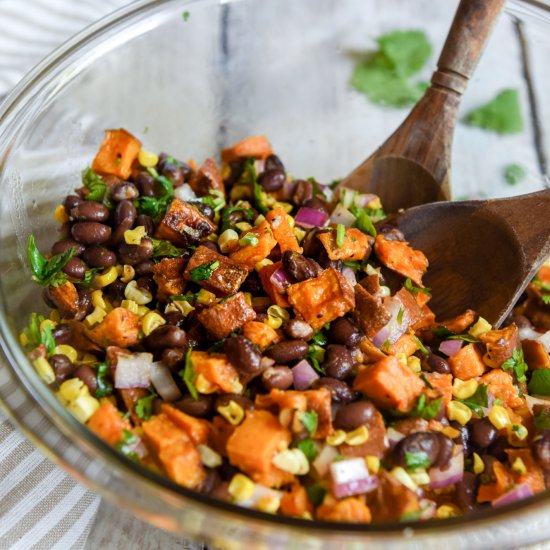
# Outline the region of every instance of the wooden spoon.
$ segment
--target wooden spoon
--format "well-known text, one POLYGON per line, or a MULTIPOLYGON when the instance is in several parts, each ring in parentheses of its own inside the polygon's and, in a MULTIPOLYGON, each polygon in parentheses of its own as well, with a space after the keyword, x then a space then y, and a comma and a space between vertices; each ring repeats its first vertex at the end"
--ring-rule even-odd
POLYGON ((467 308, 474 309, 497 328, 504 320, 542 263, 550 254, 550 189, 538 192, 512 198, 475 201, 433 203, 412 208, 394 217, 390 222, 396 225, 412 245, 425 253, 430 263, 428 270, 424 278, 425 285, 431 289, 432 299, 429 304, 440 321, 462 313, 467 308))
POLYGON ((461 97, 476 66, 496 20, 506 0, 461 0, 437 65, 438 69, 432 76, 431 85, 401 125, 381 147, 342 181, 341 186, 379 195, 386 211, 391 212, 425 203, 450 199, 450 172, 452 139, 461 97))

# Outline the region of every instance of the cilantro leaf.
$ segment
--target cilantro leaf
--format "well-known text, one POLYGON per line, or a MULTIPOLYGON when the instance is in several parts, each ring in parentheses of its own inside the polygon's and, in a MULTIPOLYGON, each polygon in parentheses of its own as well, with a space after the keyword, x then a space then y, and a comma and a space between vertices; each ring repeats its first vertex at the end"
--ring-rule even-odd
POLYGON ((105 196, 107 187, 103 179, 89 167, 82 172, 82 182, 89 192, 84 196, 85 200, 102 202, 105 196))
POLYGON ((306 492, 309 500, 314 506, 318 506, 322 503, 327 492, 325 488, 318 484, 313 484, 306 487, 306 492))
POLYGON ((396 319, 398 324, 401 325, 403 322, 404 309, 401 306, 400 308, 396 319))
POLYGON ((320 346, 316 344, 310 344, 308 352, 306 358, 311 362, 314 369, 321 374, 325 375, 325 370, 319 365, 324 361, 325 350, 320 346))
POLYGON ((488 388, 488 384, 479 384, 474 394, 467 398, 458 400, 460 401, 471 409, 475 411, 479 416, 484 416, 482 408, 487 408, 489 403, 488 388))
POLYGON ((513 351, 512 356, 502 363, 501 368, 506 371, 513 369, 515 375, 518 383, 522 383, 526 382, 526 374, 528 367, 524 360, 523 351, 521 346, 513 351))
POLYGON ((431 294, 431 290, 430 288, 422 287, 418 287, 414 286, 411 279, 407 278, 405 281, 403 286, 412 294, 415 295, 421 293, 423 293, 429 296, 431 294))
POLYGON ((212 261, 200 265, 190 271, 191 280, 195 282, 206 280, 210 279, 214 271, 219 267, 220 263, 219 261, 212 261))
POLYGON ((251 222, 254 218, 254 213, 252 209, 239 206, 233 207, 224 207, 221 217, 221 227, 219 231, 220 235, 225 231, 231 227, 231 223, 230 218, 231 214, 238 212, 242 213, 243 221, 247 222, 251 222))
POLYGON ((192 348, 190 347, 186 353, 185 362, 185 366, 183 370, 178 373, 182 378, 188 389, 191 396, 196 400, 198 399, 198 392, 195 386, 196 375, 193 364, 191 355, 192 353, 192 348))
POLYGON ((397 73, 403 76, 410 76, 421 70, 431 55, 432 48, 424 32, 420 31, 394 31, 378 37, 377 41, 381 52, 385 55, 386 59, 390 60, 397 73))
POLYGON ((208 195, 204 196, 199 199, 202 203, 206 204, 212 208, 216 212, 220 211, 225 207, 226 203, 224 195, 221 191, 214 189, 210 189, 208 195))
POLYGON ((425 384, 429 389, 433 389, 433 387, 432 385, 424 373, 421 373, 420 375, 420 379, 422 379, 425 384))
POLYGON ((550 371, 546 369, 540 369, 533 371, 530 381, 528 385, 528 389, 529 393, 533 395, 550 396, 550 371))
POLYGON ((413 336, 414 341, 415 341, 419 348, 419 349, 423 355, 429 355, 429 351, 428 350, 417 336, 413 336))
POLYGON ((418 510, 401 514, 399 518, 399 522, 409 522, 418 521, 421 517, 423 512, 422 508, 418 510))
POLYGON ((147 172, 153 177, 160 187, 161 191, 158 197, 150 197, 142 196, 134 201, 134 205, 138 210, 140 214, 145 214, 151 216, 155 222, 158 222, 165 214, 169 204, 174 196, 174 191, 172 182, 167 177, 159 175, 157 171, 153 168, 147 168, 147 172))
POLYGON ((317 428, 318 424, 318 414, 314 411, 305 411, 301 412, 299 417, 300 421, 308 431, 310 435, 313 435, 317 428))
POLYGON ((84 278, 77 282, 78 285, 81 286, 88 288, 92 283, 96 273, 102 269, 103 268, 90 268, 85 271, 84 278))
POLYGON ((525 167, 520 164, 516 163, 512 163, 507 165, 504 169, 504 178, 506 182, 510 185, 514 185, 522 181, 526 176, 526 172, 525 167))
POLYGON ((97 388, 94 393, 94 397, 98 398, 105 397, 112 395, 113 391, 113 387, 109 379, 108 380, 109 366, 105 363, 100 363, 97 367, 97 388))
POLYGON ((522 117, 518 90, 514 89, 507 89, 500 92, 494 99, 472 111, 466 116, 465 121, 467 124, 500 134, 513 134, 520 133, 523 129, 523 121, 522 117))
POLYGON ((136 415, 143 420, 148 420, 152 415, 153 410, 152 409, 154 399, 157 397, 157 394, 153 392, 148 396, 143 397, 137 400, 135 408, 136 415))
POLYGON ((419 398, 414 409, 409 414, 409 416, 414 417, 420 417, 426 420, 430 420, 434 419, 437 415, 439 413, 442 401, 442 397, 429 402, 428 403, 426 397, 423 393, 419 398))
POLYGON ((326 345, 328 341, 328 339, 325 333, 321 331, 319 331, 314 335, 312 339, 313 343, 322 346, 326 345))
POLYGON ((258 181, 255 166, 255 162, 254 158, 248 158, 244 165, 243 173, 241 176, 241 183, 250 185, 253 192, 255 206, 260 213, 265 215, 269 212, 269 208, 266 202, 268 198, 266 192, 258 181))
POLYGON ((170 242, 165 240, 158 239, 152 238, 153 250, 153 260, 158 260, 162 258, 176 258, 181 257, 183 251, 176 247, 170 242))
POLYGON ((192 301, 196 300, 198 296, 198 292, 195 293, 183 295, 174 295, 167 297, 168 301, 192 301))
POLYGON ((446 339, 453 335, 454 333, 444 326, 439 326, 432 329, 432 334, 442 339, 446 339))
POLYGON ((131 460, 139 463, 140 461, 138 454, 134 450, 135 446, 138 442, 137 437, 130 431, 126 429, 123 429, 122 434, 122 439, 114 444, 115 448, 131 460))
POLYGON ((317 448, 314 442, 310 439, 306 439, 299 442, 296 447, 301 450, 310 463, 314 460, 318 454, 317 448))
MULTIPOLYGON (((541 407, 535 410, 534 419, 534 423, 536 428, 541 429, 550 429, 550 412, 547 407, 541 407)), ((543 370, 538 370, 534 372, 548 372, 543 370)))
POLYGON ((405 451, 405 457, 406 469, 413 470, 421 468, 426 468, 430 466, 430 459, 426 452, 422 451, 413 452, 405 451))
POLYGON ((27 253, 29 262, 33 276, 33 280, 43 286, 59 286, 63 284, 67 281, 67 276, 62 270, 75 253, 75 249, 72 247, 63 253, 52 256, 49 260, 42 255, 36 246, 34 236, 29 234, 28 240, 27 253))
POLYGON ((257 236, 253 233, 247 233, 241 238, 240 238, 238 242, 241 247, 248 246, 256 247, 259 243, 259 240, 257 236))

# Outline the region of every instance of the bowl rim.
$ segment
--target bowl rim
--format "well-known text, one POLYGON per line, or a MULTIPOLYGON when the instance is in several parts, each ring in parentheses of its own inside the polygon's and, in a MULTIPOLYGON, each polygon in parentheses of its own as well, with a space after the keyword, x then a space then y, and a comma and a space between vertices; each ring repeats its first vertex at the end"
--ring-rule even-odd
MULTIPOLYGON (((347 535, 362 533, 381 538, 394 537, 400 533, 408 537, 412 533, 419 536, 436 533, 443 534, 467 526, 471 528, 493 524, 495 519, 503 521, 512 517, 516 520, 530 514, 536 509, 547 507, 550 502, 550 489, 527 499, 499 508, 486 509, 458 517, 435 520, 363 524, 309 520, 269 514, 231 504, 186 488, 132 461, 81 424, 58 402, 53 393, 37 376, 17 341, 5 315, 0 315, 0 346, 3 356, 3 368, 10 369, 27 393, 46 413, 50 421, 64 434, 76 435, 94 448, 110 466, 139 481, 148 491, 167 492, 172 496, 181 497, 199 505, 272 526, 286 527, 313 535, 329 532, 347 535)), ((194 6, 231 5, 245 0, 137 0, 94 22, 62 44, 35 66, 0 103, 0 177, 9 151, 6 137, 17 128, 19 118, 40 93, 46 91, 52 92, 51 86, 65 66, 70 67, 80 49, 96 45, 99 38, 114 31, 120 24, 132 28, 141 17, 156 12, 160 13, 166 6, 171 6, 170 13, 194 6)), ((122 502, 135 513, 143 517, 143 512, 127 500, 75 470, 71 463, 46 445, 15 411, 10 410, 0 395, 0 405, 19 428, 42 452, 91 489, 115 503, 122 502)), ((527 5, 550 13, 550 4, 545 0, 513 0, 514 4, 527 5)), ((0 291, 0 309, 6 311, 4 294, 0 291)), ((132 40, 130 35, 125 41, 132 40)))

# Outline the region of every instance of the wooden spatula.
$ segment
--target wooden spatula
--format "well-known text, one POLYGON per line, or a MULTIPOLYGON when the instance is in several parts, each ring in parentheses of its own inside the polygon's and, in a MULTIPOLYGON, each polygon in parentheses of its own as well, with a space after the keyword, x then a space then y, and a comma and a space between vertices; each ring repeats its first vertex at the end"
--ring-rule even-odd
POLYGON ((386 211, 395 213, 399 209, 450 198, 450 172, 452 139, 461 97, 476 66, 496 20, 506 0, 462 0, 457 10, 429 88, 401 125, 381 147, 342 181, 341 186, 379 195, 386 211))
POLYGON ((398 226, 411 244, 425 253, 430 263, 428 270, 424 278, 425 285, 431 288, 432 299, 429 304, 439 320, 447 319, 471 307, 495 326, 500 326, 542 263, 550 254, 550 189, 513 198, 476 201, 452 202, 439 202, 416 207, 396 216, 390 222, 398 226))

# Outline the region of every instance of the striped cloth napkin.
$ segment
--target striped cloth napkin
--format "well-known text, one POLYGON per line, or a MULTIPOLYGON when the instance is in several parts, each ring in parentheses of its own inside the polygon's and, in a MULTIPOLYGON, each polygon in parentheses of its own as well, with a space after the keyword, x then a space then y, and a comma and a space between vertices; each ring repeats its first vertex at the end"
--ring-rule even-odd
MULTIPOLYGON (((40 549, 79 549, 84 547, 99 505, 99 498, 79 484, 46 458, 28 441, 0 413, 0 548, 17 550, 40 549)), ((92 22, 126 4, 129 0, 26 0, 0 0, 0 101, 32 66, 65 40, 92 22)))

